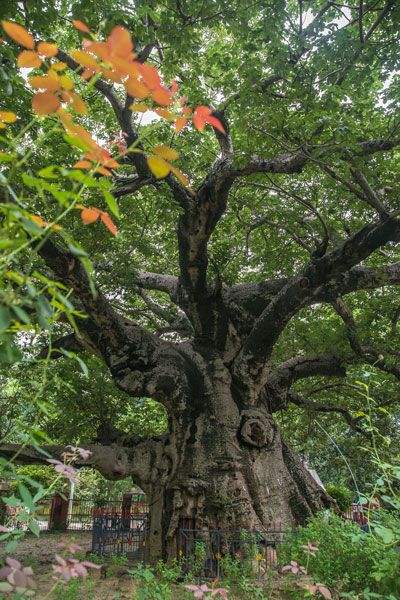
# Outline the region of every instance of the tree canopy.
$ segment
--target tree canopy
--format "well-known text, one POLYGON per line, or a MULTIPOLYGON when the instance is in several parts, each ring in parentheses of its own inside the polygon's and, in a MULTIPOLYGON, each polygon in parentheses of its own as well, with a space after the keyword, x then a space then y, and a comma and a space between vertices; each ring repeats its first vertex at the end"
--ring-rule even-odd
MULTIPOLYGON (((14 407, 25 405, 30 380, 37 403, 29 409, 54 440, 65 443, 74 436, 84 443, 128 444, 128 436, 158 434, 168 429, 167 417, 156 401, 176 415, 183 397, 206 394, 209 375, 215 394, 219 393, 218 359, 229 374, 232 397, 250 425, 241 425, 241 441, 258 448, 268 444, 268 417, 250 414, 256 405, 276 417, 287 440, 318 464, 329 479, 335 477, 324 456, 336 456, 324 429, 350 454, 372 425, 390 440, 398 427, 400 278, 399 247, 399 35, 400 5, 393 0, 360 2, 354 7, 333 2, 283 1, 126 1, 94 0, 16 3, 11 0, 0 6, 0 18, 22 24, 36 39, 57 44, 57 54, 48 60, 64 63, 79 99, 63 95, 73 116, 110 156, 87 175, 82 143, 67 141, 56 112, 41 103, 24 67, 17 72, 14 66, 22 48, 3 33, 1 108, 19 116, 4 132, 1 174, 4 240, 19 218, 9 207, 17 197, 22 203, 25 232, 15 234, 12 245, 5 244, 3 304, 4 319, 2 356, 7 365, 3 377, 4 432, 9 443, 20 441, 16 420, 25 421, 14 407), (153 65, 163 77, 163 88, 149 82, 156 71, 149 71, 128 88, 125 77, 107 76, 100 54, 84 42, 84 56, 75 50, 90 30, 105 39, 120 26, 134 39, 137 63, 153 65), (45 408, 43 377, 51 379, 45 408), (8 148, 13 128, 22 133, 8 148), (7 313, 13 302, 21 312, 7 313), (77 195, 75 183, 85 183, 77 195), (38 216, 28 226, 29 214, 38 216), (61 359, 49 364, 45 357, 61 359)), ((360 452, 354 459, 361 478, 367 477, 360 452)), ((346 480, 346 466, 335 466, 346 480)))

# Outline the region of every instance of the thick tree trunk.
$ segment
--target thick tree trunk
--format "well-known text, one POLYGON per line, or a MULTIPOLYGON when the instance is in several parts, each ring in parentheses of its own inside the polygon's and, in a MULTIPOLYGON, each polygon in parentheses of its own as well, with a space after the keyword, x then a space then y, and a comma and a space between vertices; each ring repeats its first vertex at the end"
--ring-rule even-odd
POLYGON ((311 476, 287 444, 282 440, 279 428, 266 408, 240 408, 232 396, 226 370, 221 370, 219 382, 215 377, 213 390, 206 394, 190 409, 174 415, 170 421, 170 431, 166 440, 161 460, 154 468, 153 476, 143 486, 149 496, 150 508, 150 527, 149 534, 150 560, 161 558, 170 559, 176 556, 177 533, 183 521, 188 519, 197 529, 208 525, 226 528, 267 530, 277 527, 286 528, 296 522, 301 522, 324 506, 329 505, 330 498, 311 476))

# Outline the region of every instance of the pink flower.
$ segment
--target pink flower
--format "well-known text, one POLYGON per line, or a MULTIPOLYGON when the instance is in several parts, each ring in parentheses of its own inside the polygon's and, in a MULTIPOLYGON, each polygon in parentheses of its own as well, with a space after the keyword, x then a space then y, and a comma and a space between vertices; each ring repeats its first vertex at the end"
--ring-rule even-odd
POLYGON ((0 526, 0 533, 6 533, 10 532, 10 529, 7 528, 1 525, 0 526))
POLYGON ((60 542, 59 545, 62 548, 66 549, 69 553, 74 554, 78 551, 82 551, 83 549, 82 547, 75 543, 71 543, 69 544, 64 542, 60 542))
POLYGON ((26 596, 30 596, 34 595, 35 583, 31 576, 33 575, 33 570, 29 567, 22 567, 21 563, 17 560, 7 557, 6 560, 6 566, 0 568, 0 592, 16 592, 18 595, 23 594, 26 596))
POLYGON ((77 475, 75 469, 70 465, 61 462, 61 461, 54 459, 47 459, 47 462, 54 464, 55 471, 65 476, 72 483, 77 484, 77 475))
POLYGON ((301 585, 301 587, 307 590, 311 595, 315 595, 318 591, 321 595, 321 596, 327 600, 330 600, 332 597, 330 590, 324 585, 320 583, 316 583, 312 584, 305 583, 301 585))
POLYGON ((55 558, 58 564, 53 564, 52 567, 54 571, 58 576, 53 577, 56 581, 60 581, 66 582, 70 581, 73 577, 80 577, 84 578, 88 575, 87 568, 92 568, 99 569, 101 566, 88 561, 80 561, 69 557, 65 559, 59 556, 60 555, 55 555, 55 558))

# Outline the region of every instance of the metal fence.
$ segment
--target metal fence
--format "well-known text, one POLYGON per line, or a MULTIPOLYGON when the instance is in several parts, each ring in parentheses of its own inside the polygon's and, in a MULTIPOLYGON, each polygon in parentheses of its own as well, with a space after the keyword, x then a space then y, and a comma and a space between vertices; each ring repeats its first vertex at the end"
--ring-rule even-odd
POLYGON ((138 562, 146 562, 146 545, 147 523, 148 519, 146 514, 133 514, 125 515, 113 513, 113 514, 95 516, 93 520, 92 552, 100 555, 119 554, 126 554, 129 559, 138 562))
MULTIPOLYGON (((56 494, 53 496, 42 500, 36 510, 34 519, 40 530, 64 530, 87 531, 92 530, 94 518, 102 516, 117 515, 148 515, 148 506, 145 496, 141 494, 129 494, 118 500, 111 500, 94 502, 90 500, 70 499, 56 494)), ((6 526, 12 529, 27 529, 27 525, 19 518, 29 510, 6 506, 6 526)))
POLYGON ((210 578, 219 578, 225 576, 236 579, 243 575, 251 576, 261 579, 267 576, 269 570, 277 567, 279 563, 279 550, 280 546, 287 536, 287 532, 278 529, 267 531, 237 530, 209 529, 197 529, 181 528, 178 535, 178 558, 183 574, 190 573, 193 577, 210 578))

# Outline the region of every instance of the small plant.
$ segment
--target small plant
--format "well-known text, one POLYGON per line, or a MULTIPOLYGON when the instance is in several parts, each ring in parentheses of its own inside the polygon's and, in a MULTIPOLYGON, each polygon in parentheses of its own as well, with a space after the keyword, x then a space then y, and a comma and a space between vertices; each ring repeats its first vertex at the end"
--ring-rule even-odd
POLYGON ((168 583, 160 581, 154 573, 152 569, 141 564, 139 564, 135 569, 129 571, 133 578, 136 586, 136 596, 135 600, 172 600, 172 592, 168 583))
POLYGON ((186 590, 191 591, 193 594, 194 598, 203 599, 205 600, 211 598, 218 596, 222 597, 226 600, 228 599, 228 590, 224 588, 209 588, 207 584, 203 584, 199 585, 190 584, 184 586, 186 590))
POLYGON ((110 554, 110 564, 111 565, 107 566, 106 573, 108 577, 116 576, 125 570, 127 571, 127 568, 129 563, 126 554, 110 554))
POLYGON ((168 566, 164 561, 160 560, 156 566, 156 572, 159 577, 161 581, 171 584, 176 583, 178 579, 181 575, 181 567, 175 558, 168 566))

